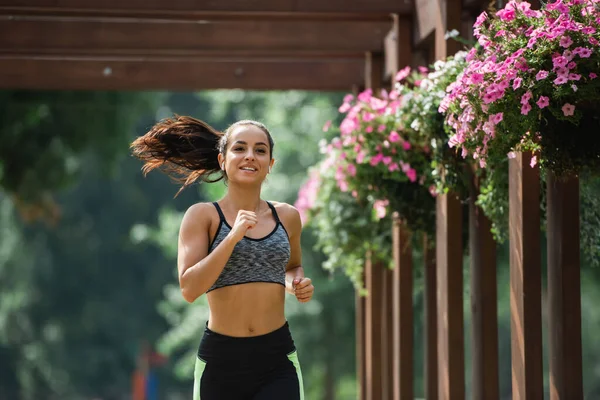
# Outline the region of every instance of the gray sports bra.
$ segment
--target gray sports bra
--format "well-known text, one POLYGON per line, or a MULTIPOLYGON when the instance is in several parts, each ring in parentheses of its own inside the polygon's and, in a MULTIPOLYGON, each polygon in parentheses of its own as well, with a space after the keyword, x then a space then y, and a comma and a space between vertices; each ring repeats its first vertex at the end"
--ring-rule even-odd
MULTIPOLYGON (((285 286, 285 271, 291 252, 288 234, 283 226, 273 205, 267 201, 276 222, 274 229, 265 237, 257 239, 245 237, 237 243, 223 270, 216 281, 207 292, 227 286, 253 282, 264 282, 277 283, 285 286)), ((228 235, 232 228, 227 222, 223 213, 217 202, 213 202, 221 220, 214 239, 209 247, 209 253, 228 235)))

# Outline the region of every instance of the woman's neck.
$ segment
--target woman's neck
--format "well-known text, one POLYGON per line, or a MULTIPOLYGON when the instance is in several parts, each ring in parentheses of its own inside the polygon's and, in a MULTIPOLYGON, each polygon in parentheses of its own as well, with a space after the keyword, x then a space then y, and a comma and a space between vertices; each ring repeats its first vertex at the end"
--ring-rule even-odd
POLYGON ((241 187, 233 185, 230 185, 226 195, 223 199, 230 207, 237 211, 242 210, 256 212, 259 208, 261 203, 260 194, 260 187, 257 188, 253 187, 241 187))

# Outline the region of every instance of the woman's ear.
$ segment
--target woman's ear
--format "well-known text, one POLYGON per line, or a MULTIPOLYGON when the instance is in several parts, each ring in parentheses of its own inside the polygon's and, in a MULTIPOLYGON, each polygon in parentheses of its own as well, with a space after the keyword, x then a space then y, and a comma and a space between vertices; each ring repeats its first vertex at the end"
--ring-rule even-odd
POLYGON ((272 159, 269 166, 269 173, 273 172, 272 171, 272 169, 275 163, 275 159, 272 159))
POLYGON ((225 161, 223 156, 220 152, 218 155, 218 162, 221 169, 222 170, 224 170, 224 161, 225 161))

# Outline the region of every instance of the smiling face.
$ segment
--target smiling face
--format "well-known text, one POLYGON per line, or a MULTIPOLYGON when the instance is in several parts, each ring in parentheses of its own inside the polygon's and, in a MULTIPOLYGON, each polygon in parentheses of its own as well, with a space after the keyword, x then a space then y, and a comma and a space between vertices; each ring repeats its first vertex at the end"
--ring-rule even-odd
POLYGON ((219 163, 224 165, 228 181, 232 182, 247 183, 262 183, 274 162, 271 156, 271 150, 267 134, 259 127, 252 125, 241 125, 236 127, 228 134, 225 156, 219 153, 219 163))

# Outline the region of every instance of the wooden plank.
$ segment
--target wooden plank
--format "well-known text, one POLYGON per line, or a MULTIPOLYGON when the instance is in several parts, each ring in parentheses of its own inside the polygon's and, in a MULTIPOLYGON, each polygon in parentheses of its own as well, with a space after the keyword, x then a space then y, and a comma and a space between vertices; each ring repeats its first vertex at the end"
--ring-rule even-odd
POLYGON ((413 55, 411 44, 411 32, 412 22, 406 18, 401 18, 397 15, 393 16, 392 28, 385 38, 384 43, 384 80, 393 84, 393 80, 398 71, 411 63, 413 55))
POLYGON ((382 298, 381 318, 382 324, 382 335, 381 339, 382 345, 381 351, 382 369, 382 400, 392 400, 393 390, 393 377, 392 373, 393 367, 393 350, 394 346, 393 339, 393 314, 394 310, 393 303, 392 291, 393 279, 393 270, 385 266, 382 273, 382 290, 381 294, 382 298))
POLYGON ((269 17, 274 19, 309 18, 322 18, 365 19, 386 18, 392 13, 410 15, 413 6, 410 0, 305 0, 301 1, 291 0, 257 0, 253 1, 241 0, 212 0, 208 1, 182 0, 171 2, 160 0, 107 0, 92 2, 85 2, 78 0, 30 0, 26 2, 15 0, 0 0, 0 12, 17 14, 24 13, 42 15, 81 15, 133 17, 187 18, 191 19, 206 18, 227 18, 252 19, 269 17))
POLYGON ((393 336, 395 345, 393 351, 393 375, 396 379, 393 383, 393 400, 414 399, 413 348, 414 344, 413 337, 413 299, 412 248, 408 231, 396 214, 393 224, 393 256, 394 260, 393 281, 393 336))
POLYGON ((516 158, 509 160, 509 217, 510 257, 510 281, 512 377, 513 399, 524 400, 540 400, 544 399, 543 384, 542 353, 541 290, 540 218, 539 196, 540 192, 539 171, 538 166, 530 167, 531 153, 517 153, 516 158))
POLYGON ((582 367, 581 314, 580 272, 579 179, 575 176, 559 179, 551 172, 547 172, 547 234, 549 318, 550 400, 583 399, 582 367))
POLYGON ((475 204, 479 191, 476 178, 472 176, 469 206, 469 236, 471 279, 472 345, 472 399, 498 400, 499 394, 497 299, 496 258, 496 245, 491 232, 491 223, 480 208, 475 204))
POLYGON ((459 199, 452 193, 437 196, 436 224, 437 280, 437 298, 438 358, 438 399, 443 400, 464 400, 465 396, 464 364, 463 303, 463 279, 462 262, 463 258, 462 229, 462 211, 459 199))
POLYGON ((425 235, 423 241, 424 275, 424 333, 425 337, 424 362, 424 389, 425 399, 430 400, 437 400, 438 396, 438 367, 437 334, 437 293, 436 270, 436 264, 435 241, 430 239, 425 235))
POLYGON ((241 54, 248 56, 256 52, 287 54, 292 55, 298 51, 308 55, 333 56, 362 56, 365 51, 382 51, 384 38, 392 25, 392 18, 387 21, 203 21, 179 21, 96 18, 22 17, 0 16, 0 53, 108 55, 191 55, 241 54))
POLYGON ((197 59, 193 61, 172 59, 124 58, 116 59, 86 58, 0 57, 0 88, 5 89, 101 90, 185 90, 220 89, 235 88, 261 90, 286 90, 290 89, 343 91, 364 79, 364 62, 353 60, 320 60, 316 61, 292 60, 282 61, 197 59))
POLYGON ((383 398, 382 343, 382 325, 381 310, 383 306, 382 287, 384 268, 377 260, 373 260, 369 254, 366 261, 365 278, 366 288, 368 292, 366 299, 365 338, 365 365, 366 387, 366 400, 380 400, 383 398))

